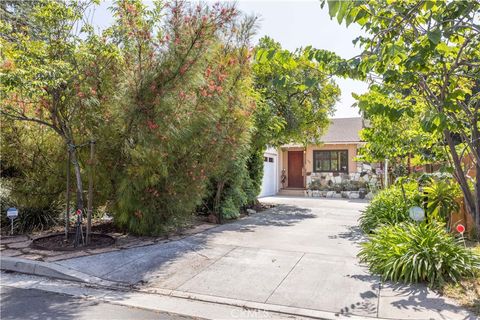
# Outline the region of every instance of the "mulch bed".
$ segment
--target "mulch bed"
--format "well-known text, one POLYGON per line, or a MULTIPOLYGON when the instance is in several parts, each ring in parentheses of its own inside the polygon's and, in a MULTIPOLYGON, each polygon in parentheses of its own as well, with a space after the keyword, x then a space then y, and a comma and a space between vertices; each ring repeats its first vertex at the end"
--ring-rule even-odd
POLYGON ((91 234, 90 241, 88 245, 82 245, 81 240, 79 245, 75 248, 75 233, 68 233, 68 239, 65 239, 65 235, 63 233, 59 233, 38 238, 34 240, 31 245, 32 248, 40 250, 65 251, 81 250, 86 249, 96 249, 105 247, 113 245, 115 242, 114 238, 106 234, 94 233, 91 234))

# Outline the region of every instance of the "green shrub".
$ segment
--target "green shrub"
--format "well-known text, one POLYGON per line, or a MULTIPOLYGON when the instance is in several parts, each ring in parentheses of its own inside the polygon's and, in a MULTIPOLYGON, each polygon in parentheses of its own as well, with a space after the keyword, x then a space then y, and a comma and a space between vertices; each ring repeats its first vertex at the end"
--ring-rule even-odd
POLYGON ((408 183, 404 183, 403 187, 405 194, 405 199, 404 197, 402 189, 400 185, 393 185, 387 189, 380 191, 374 198, 362 214, 359 220, 361 229, 366 233, 370 233, 376 228, 384 224, 393 224, 404 221, 409 219, 408 211, 410 207, 420 205, 421 199, 417 184, 413 181, 408 183))
POLYGON ((19 211, 19 217, 15 221, 14 225, 16 232, 21 233, 27 233, 33 231, 39 231, 47 229, 59 224, 61 220, 61 209, 59 205, 55 203, 50 204, 45 207, 18 207, 19 211))
POLYGON ((374 234, 369 235, 369 242, 364 243, 359 255, 361 261, 367 264, 371 271, 380 275, 386 280, 409 282, 416 282, 423 281, 428 282, 432 287, 447 281, 458 281, 463 277, 473 276, 480 269, 480 256, 474 254, 471 250, 464 247, 462 242, 446 232, 444 225, 436 222, 429 224, 417 224, 409 222, 405 222, 395 225, 386 225, 376 230, 374 234))
POLYGON ((207 194, 198 210, 204 214, 211 214, 220 215, 224 219, 237 219, 240 215, 241 209, 254 204, 259 193, 263 174, 263 149, 252 151, 246 149, 244 150, 236 150, 237 154, 236 160, 229 162, 229 167, 225 172, 215 176, 210 181, 207 194), (219 207, 215 209, 215 200, 217 196, 218 189, 217 188, 220 181, 224 182, 220 197, 219 207))
POLYGON ((312 190, 321 190, 322 186, 320 180, 312 180, 308 186, 309 189, 312 190))
POLYGON ((10 229, 10 221, 6 216, 7 209, 11 207, 16 207, 19 211, 19 216, 14 221, 14 229, 15 233, 27 233, 33 231, 44 230, 54 226, 60 222, 62 210, 57 201, 53 201, 47 204, 43 204, 38 205, 34 203, 30 205, 27 201, 19 202, 15 201, 9 191, 5 186, 8 182, 2 181, 0 188, 0 211, 2 228, 9 231, 10 229))
POLYGON ((427 207, 429 216, 435 219, 440 219, 445 221, 449 218, 451 213, 459 209, 459 205, 456 201, 457 197, 461 196, 461 191, 458 184, 450 180, 441 180, 437 181, 432 181, 429 186, 424 187, 424 191, 428 198, 428 202, 427 207))
POLYGON ((240 215, 240 211, 239 207, 235 202, 235 198, 233 197, 227 197, 222 203, 221 209, 222 217, 225 219, 235 219, 239 217, 240 215))

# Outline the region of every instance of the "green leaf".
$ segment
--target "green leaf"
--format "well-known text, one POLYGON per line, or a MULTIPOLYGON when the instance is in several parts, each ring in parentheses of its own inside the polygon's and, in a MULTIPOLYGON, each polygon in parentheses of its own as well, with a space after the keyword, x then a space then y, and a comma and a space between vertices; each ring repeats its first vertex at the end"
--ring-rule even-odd
POLYGON ((366 17, 367 13, 367 11, 362 8, 363 9, 360 9, 358 13, 355 17, 354 21, 363 26, 368 22, 368 18, 366 17))
POLYGON ((436 29, 436 30, 427 33, 428 40, 429 39, 433 44, 437 45, 440 42, 442 33, 440 29, 436 29))
POLYGON ((269 60, 273 60, 272 59, 275 55, 276 54, 276 50, 270 50, 267 55, 267 59, 269 60))
POLYGON ((332 19, 337 13, 340 8, 341 4, 341 2, 337 0, 330 0, 326 2, 328 2, 329 10, 329 14, 332 19))
POLYGON ((305 85, 309 88, 313 86, 313 85, 317 83, 317 81, 313 78, 307 78, 305 81, 305 85))
POLYGON ((348 6, 348 2, 340 2, 339 9, 337 15, 337 20, 339 24, 341 24, 347 12, 348 6))
POLYGON ((356 16, 358 12, 358 8, 356 7, 355 7, 348 11, 348 12, 345 17, 347 27, 354 21, 355 17, 356 16))
POLYGON ((426 1, 424 5, 424 7, 427 11, 432 9, 435 5, 435 1, 426 1))

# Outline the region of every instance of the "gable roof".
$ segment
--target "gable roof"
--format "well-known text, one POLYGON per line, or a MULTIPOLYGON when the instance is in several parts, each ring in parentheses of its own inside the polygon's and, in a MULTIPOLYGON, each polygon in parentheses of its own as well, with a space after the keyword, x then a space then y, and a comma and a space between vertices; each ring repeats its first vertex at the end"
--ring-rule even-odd
POLYGON ((364 127, 363 119, 360 117, 353 118, 339 118, 331 119, 331 123, 327 130, 326 134, 321 137, 321 141, 324 143, 342 143, 353 142, 351 143, 361 142, 359 134, 360 130, 364 127))

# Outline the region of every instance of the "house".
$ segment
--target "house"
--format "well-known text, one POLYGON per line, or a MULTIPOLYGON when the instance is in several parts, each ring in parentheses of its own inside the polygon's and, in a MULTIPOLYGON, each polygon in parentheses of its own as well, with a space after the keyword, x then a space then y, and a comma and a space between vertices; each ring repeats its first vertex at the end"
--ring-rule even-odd
POLYGON ((333 119, 325 135, 321 137, 322 144, 305 146, 298 144, 286 144, 277 149, 269 148, 265 154, 264 161, 264 175, 262 183, 262 190, 260 196, 274 195, 281 190, 298 190, 303 192, 314 179, 323 179, 326 183, 330 180, 340 182, 343 177, 358 175, 371 167, 355 161, 357 151, 363 144, 358 133, 364 126, 364 120, 360 117, 355 118, 343 118, 333 119))

